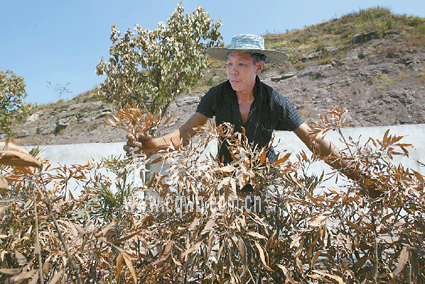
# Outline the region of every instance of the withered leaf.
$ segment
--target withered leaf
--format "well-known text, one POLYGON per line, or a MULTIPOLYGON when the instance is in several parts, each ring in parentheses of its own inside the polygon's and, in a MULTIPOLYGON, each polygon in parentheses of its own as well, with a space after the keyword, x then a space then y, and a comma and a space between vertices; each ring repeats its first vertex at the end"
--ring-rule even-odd
POLYGON ((199 222, 199 218, 194 218, 194 219, 191 224, 189 228, 190 231, 196 230, 194 229, 198 226, 199 222))
POLYGON ((36 167, 40 168, 41 167, 41 163, 35 158, 29 154, 23 153, 18 151, 8 150, 0 150, 0 164, 11 166, 25 166, 36 167))
POLYGON ((219 171, 224 172, 231 172, 235 170, 235 167, 231 165, 226 165, 228 166, 221 167, 219 170, 219 171))
POLYGON ((0 176, 0 190, 7 190, 9 189, 9 185, 6 179, 1 175, 0 176))
POLYGON ((120 252, 116 260, 116 273, 115 277, 116 281, 118 281, 121 271, 123 267, 124 259, 122 254, 120 252))
POLYGON ((199 249, 199 248, 203 242, 201 241, 198 242, 190 248, 185 251, 182 255, 183 258, 189 254, 199 249))
POLYGON ((267 238, 259 233, 251 231, 247 232, 247 235, 251 236, 257 239, 260 239, 267 240, 267 238))
POLYGON ((362 232, 362 228, 358 225, 348 220, 346 220, 347 224, 348 224, 354 229, 360 232, 362 232))
POLYGON ((290 152, 288 153, 283 157, 273 162, 276 165, 282 164, 282 163, 286 162, 292 153, 290 152))
POLYGON ((210 218, 206 225, 205 226, 202 232, 201 231, 201 235, 203 235, 210 232, 215 224, 215 220, 214 218, 210 218))
POLYGON ((398 258, 398 264, 396 269, 394 273, 396 275, 402 272, 406 264, 409 257, 409 252, 406 246, 404 246, 398 258))
POLYGON ((29 270, 31 271, 23 272, 10 278, 11 283, 18 282, 19 282, 26 279, 32 278, 39 272, 36 270, 29 270))
POLYGON ((324 215, 320 215, 318 216, 311 222, 308 224, 312 227, 316 227, 320 226, 326 219, 328 217, 324 215))
POLYGON ((11 142, 9 142, 6 144, 6 142, 0 142, 0 147, 6 148, 6 145, 8 149, 12 149, 26 154, 29 154, 28 150, 25 149, 25 148, 15 144, 11 142))
POLYGON ((313 268, 317 261, 320 255, 320 251, 316 251, 316 252, 312 259, 311 263, 310 268, 313 268))
POLYGON ((258 251, 260 255, 260 258, 263 264, 265 269, 271 272, 273 272, 275 271, 271 268, 270 268, 266 262, 264 251, 260 244, 257 242, 255 242, 255 246, 256 246, 258 251))
POLYGON ((4 213, 9 206, 0 206, 0 216, 4 213))
POLYGON ((53 284, 58 283, 59 280, 61 279, 64 272, 63 270, 58 271, 60 272, 55 273, 54 277, 52 279, 49 283, 49 284, 53 284))
POLYGON ((19 266, 22 266, 26 264, 27 262, 27 260, 25 256, 16 250, 15 251, 15 256, 19 266))
POLYGON ((122 251, 121 252, 126 264, 130 271, 132 275, 134 282, 135 283, 137 284, 137 275, 132 262, 128 254, 122 251))
POLYGON ((166 260, 171 255, 174 242, 170 241, 168 241, 160 258, 156 260, 153 264, 153 265, 157 265, 162 262, 166 260))
POLYGON ((107 235, 108 231, 112 229, 116 224, 115 222, 112 222, 109 224, 100 231, 97 235, 98 237, 105 236, 107 235))
POLYGON ((0 273, 2 274, 11 275, 15 275, 17 274, 22 270, 18 269, 0 269, 0 273))
POLYGON ((242 261, 243 267, 243 271, 241 275, 242 276, 246 273, 247 269, 247 258, 246 247, 244 242, 242 238, 239 238, 238 241, 238 248, 242 261))
POLYGON ((335 275, 333 275, 325 271, 321 270, 314 270, 311 272, 317 273, 317 274, 325 276, 334 280, 338 282, 339 283, 344 284, 344 282, 342 278, 342 277, 335 275))
POLYGON ((136 235, 140 233, 139 231, 136 231, 126 236, 120 238, 114 239, 113 243, 116 244, 122 243, 132 238, 136 235))

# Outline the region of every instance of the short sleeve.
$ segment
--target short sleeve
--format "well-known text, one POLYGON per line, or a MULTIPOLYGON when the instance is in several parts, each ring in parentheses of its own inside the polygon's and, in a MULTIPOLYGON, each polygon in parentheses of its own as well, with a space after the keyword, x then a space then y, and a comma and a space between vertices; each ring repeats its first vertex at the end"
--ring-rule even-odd
POLYGON ((211 93, 209 92, 203 96, 200 101, 197 108, 196 112, 197 112, 207 117, 212 118, 214 115, 214 99, 211 93))
POLYGON ((298 112, 288 98, 287 98, 278 92, 276 90, 273 95, 274 99, 275 109, 279 110, 277 119, 275 127, 276 130, 286 130, 293 131, 297 128, 304 122, 298 112))
POLYGON ((216 115, 217 106, 218 106, 220 98, 224 90, 224 84, 220 84, 220 85, 214 87, 209 90, 201 99, 196 111, 197 112, 204 115, 205 116, 211 118, 216 115))

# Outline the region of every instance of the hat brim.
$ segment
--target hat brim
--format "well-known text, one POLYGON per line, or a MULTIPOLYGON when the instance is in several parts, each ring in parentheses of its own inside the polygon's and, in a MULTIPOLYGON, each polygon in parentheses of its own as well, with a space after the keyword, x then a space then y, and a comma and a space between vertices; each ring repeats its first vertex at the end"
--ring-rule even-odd
POLYGON ((268 63, 282 63, 288 60, 289 56, 286 53, 274 50, 254 49, 240 49, 222 48, 214 47, 216 48, 211 48, 207 49, 207 53, 211 58, 224 61, 227 61, 228 57, 228 54, 234 52, 257 53, 262 54, 266 56, 266 58, 265 62, 268 63))

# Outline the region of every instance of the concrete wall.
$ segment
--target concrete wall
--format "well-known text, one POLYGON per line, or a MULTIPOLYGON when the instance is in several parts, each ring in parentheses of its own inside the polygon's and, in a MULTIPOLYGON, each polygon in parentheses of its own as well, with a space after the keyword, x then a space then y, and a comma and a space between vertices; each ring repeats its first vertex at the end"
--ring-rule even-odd
MULTIPOLYGON (((424 167, 421 167, 418 162, 425 163, 425 124, 407 125, 384 127, 343 128, 343 133, 346 138, 350 136, 356 140, 360 140, 362 145, 370 138, 382 140, 385 132, 390 128, 390 135, 404 136, 400 143, 412 144, 417 148, 409 150, 410 158, 395 158, 395 163, 400 163, 425 175, 424 167)), ((98 161, 103 157, 110 155, 124 155, 123 147, 124 143, 95 143, 91 144, 50 145, 41 146, 43 157, 49 160, 53 166, 62 165, 79 164, 83 164, 91 158, 98 161)), ((286 150, 296 153, 302 150, 309 151, 303 143, 291 132, 276 132, 275 137, 274 144, 277 144, 276 149, 280 151, 286 150)), ((322 171, 328 172, 329 168, 324 162, 318 162, 310 169, 320 175, 322 171)), ((339 135, 335 132, 328 132, 327 137, 333 141, 338 147, 342 148, 343 144, 339 141, 339 135)), ((216 152, 216 145, 211 145, 211 152, 216 152)), ((157 169, 161 166, 157 165, 153 170, 157 169)))

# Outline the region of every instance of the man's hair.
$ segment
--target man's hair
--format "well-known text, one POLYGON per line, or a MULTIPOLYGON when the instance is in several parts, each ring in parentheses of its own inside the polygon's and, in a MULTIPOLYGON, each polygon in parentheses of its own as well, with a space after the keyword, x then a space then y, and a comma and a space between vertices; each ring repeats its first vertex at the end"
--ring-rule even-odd
POLYGON ((251 57, 252 57, 254 61, 254 65, 255 64, 260 61, 265 61, 266 57, 264 54, 256 53, 251 53, 251 57))

